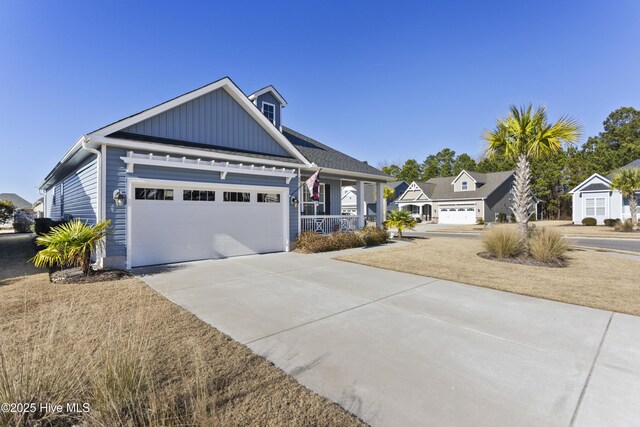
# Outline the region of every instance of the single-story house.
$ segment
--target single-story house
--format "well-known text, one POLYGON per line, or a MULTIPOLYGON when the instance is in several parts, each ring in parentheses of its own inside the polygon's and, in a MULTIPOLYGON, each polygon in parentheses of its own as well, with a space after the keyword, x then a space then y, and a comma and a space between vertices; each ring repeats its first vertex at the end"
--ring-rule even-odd
POLYGON ((44 215, 44 197, 42 197, 35 201, 32 207, 32 211, 34 212, 36 218, 42 218, 44 215))
POLYGON ((32 204, 20 196, 14 193, 0 193, 0 200, 7 201, 12 203, 16 209, 25 210, 32 210, 32 204))
POLYGON ((355 216, 340 216, 341 186, 352 185, 361 190, 367 182, 382 190, 385 183, 394 179, 377 169, 283 125, 281 112, 288 103, 272 85, 246 96, 229 77, 224 78, 83 135, 46 176, 39 186, 44 195, 45 216, 55 219, 76 218, 93 223, 99 220, 111 220, 111 228, 103 249, 96 256, 96 264, 102 267, 121 268, 290 250, 297 235, 306 230, 325 233, 337 230, 351 230, 364 225, 365 211, 361 208, 355 216), (305 181, 320 170, 319 201, 313 201, 304 185, 305 181))
MULTIPOLYGON (((587 217, 591 217, 596 219, 598 224, 604 224, 604 219, 626 219, 631 217, 628 199, 622 197, 620 191, 611 188, 611 182, 614 176, 621 168, 612 172, 605 176, 595 173, 574 188, 569 192, 572 196, 572 218, 574 224, 582 224, 582 220, 587 217)), ((640 168, 640 158, 622 167, 625 168, 640 168)), ((636 196, 640 200, 640 191, 636 196)))
POLYGON ((395 203, 402 209, 410 210, 413 215, 427 221, 432 221, 444 224, 475 224, 480 218, 485 222, 495 222, 499 213, 511 215, 511 191, 515 175, 513 171, 484 173, 463 170, 456 177, 439 177, 430 179, 425 182, 412 182, 406 190, 395 203))

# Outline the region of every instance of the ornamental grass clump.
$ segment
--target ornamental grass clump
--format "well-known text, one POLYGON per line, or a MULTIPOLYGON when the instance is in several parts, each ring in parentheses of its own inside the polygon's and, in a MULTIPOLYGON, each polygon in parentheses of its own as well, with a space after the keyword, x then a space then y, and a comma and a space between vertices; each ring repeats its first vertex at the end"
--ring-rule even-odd
POLYGON ((510 258, 514 258, 524 253, 525 249, 517 230, 506 226, 496 226, 487 234, 483 238, 482 242, 485 249, 489 253, 499 259, 510 258))
POLYGON ((45 248, 39 251, 31 260, 36 267, 81 267, 84 275, 88 275, 90 270, 91 256, 99 245, 101 245, 109 229, 110 221, 105 221, 92 225, 77 219, 52 228, 50 232, 44 235, 37 237, 36 242, 45 248))
POLYGON ((625 220, 616 220, 615 224, 614 225, 614 230, 617 231, 626 232, 630 232, 634 231, 634 226, 631 218, 629 218, 625 220))
POLYGON ((541 228, 532 233, 528 243, 530 256, 535 259, 547 263, 559 263, 563 261, 565 252, 568 250, 568 245, 564 237, 562 236, 555 230, 546 228, 541 228))
POLYGON ((356 233, 362 240, 365 246, 371 246, 384 244, 388 242, 389 238, 389 233, 384 229, 372 226, 367 226, 357 231, 356 233))

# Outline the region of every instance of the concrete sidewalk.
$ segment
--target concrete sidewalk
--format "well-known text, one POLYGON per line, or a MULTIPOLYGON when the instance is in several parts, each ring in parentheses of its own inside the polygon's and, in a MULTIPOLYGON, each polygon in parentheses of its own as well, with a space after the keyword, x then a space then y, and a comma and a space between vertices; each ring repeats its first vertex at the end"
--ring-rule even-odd
POLYGON ((307 387, 331 399, 374 426, 450 425, 503 426, 633 425, 640 417, 640 318, 434 279, 337 261, 324 256, 284 253, 197 262, 135 270, 141 279, 183 307, 277 365, 307 387))

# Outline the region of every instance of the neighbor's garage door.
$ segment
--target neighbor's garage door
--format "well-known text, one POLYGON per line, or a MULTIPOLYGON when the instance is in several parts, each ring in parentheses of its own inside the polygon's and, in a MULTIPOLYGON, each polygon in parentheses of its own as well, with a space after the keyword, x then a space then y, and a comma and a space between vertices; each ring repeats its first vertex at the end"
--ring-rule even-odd
POLYGON ((476 220, 475 207, 440 207, 439 210, 439 215, 438 222, 442 224, 475 224, 476 220))
POLYGON ((133 186, 130 214, 130 259, 131 267, 252 254, 284 251, 286 246, 285 228, 286 202, 285 193, 279 192, 250 190, 239 188, 230 189, 198 186, 161 186, 147 185, 133 186))

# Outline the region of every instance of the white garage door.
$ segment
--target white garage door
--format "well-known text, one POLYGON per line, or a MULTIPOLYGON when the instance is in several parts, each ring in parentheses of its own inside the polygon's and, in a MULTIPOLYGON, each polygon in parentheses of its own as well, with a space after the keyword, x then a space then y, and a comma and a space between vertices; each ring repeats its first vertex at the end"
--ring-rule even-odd
POLYGON ((440 207, 439 210, 439 217, 438 222, 442 224, 475 224, 476 220, 475 207, 440 207))
POLYGON ((287 190, 263 190, 222 187, 203 187, 196 184, 175 186, 145 184, 132 186, 132 196, 130 200, 129 245, 131 267, 252 254, 285 251, 286 247, 286 229, 288 222, 287 190))

